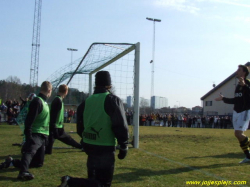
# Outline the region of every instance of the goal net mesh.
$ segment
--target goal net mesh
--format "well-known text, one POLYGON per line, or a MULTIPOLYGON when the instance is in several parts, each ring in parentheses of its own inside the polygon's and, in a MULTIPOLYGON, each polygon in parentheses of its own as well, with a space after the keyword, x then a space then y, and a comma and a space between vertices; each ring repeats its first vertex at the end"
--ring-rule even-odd
MULTIPOLYGON (((135 44, 121 43, 93 43, 89 48, 85 55, 69 64, 62 67, 52 74, 48 79, 53 85, 54 95, 56 92, 56 90, 60 84, 68 84, 69 88, 70 88, 68 96, 64 99, 70 104, 74 104, 79 105, 86 97, 82 96, 84 95, 86 96, 90 94, 91 90, 94 91, 95 83, 95 73, 102 70, 110 72, 112 83, 112 87, 111 92, 118 97, 123 101, 126 113, 127 120, 129 125, 133 126, 133 117, 134 112, 133 105, 134 101, 135 75, 135 44), (91 76, 92 80, 92 84, 90 85, 91 81, 89 81, 91 76)), ((131 128, 130 136, 132 142, 133 132, 133 128, 131 128)))

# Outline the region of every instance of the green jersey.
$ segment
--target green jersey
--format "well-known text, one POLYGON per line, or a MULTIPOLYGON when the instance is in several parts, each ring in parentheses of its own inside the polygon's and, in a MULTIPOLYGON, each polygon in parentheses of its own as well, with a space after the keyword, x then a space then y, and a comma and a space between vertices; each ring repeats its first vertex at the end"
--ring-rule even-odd
POLYGON ((112 125, 110 117, 105 111, 104 106, 105 101, 106 97, 109 93, 110 92, 105 92, 107 93, 95 94, 87 98, 85 104, 85 108, 83 114, 84 125, 83 138, 83 142, 90 144, 96 145, 107 146, 115 146, 116 142, 116 139, 114 134, 112 130, 112 125))
POLYGON ((50 118, 49 111, 49 107, 47 103, 48 102, 45 102, 41 97, 37 97, 42 101, 43 108, 42 112, 39 114, 38 115, 35 119, 35 120, 32 125, 32 133, 39 133, 47 135, 49 135, 49 122, 50 118))
POLYGON ((64 116, 64 104, 61 97, 60 96, 56 96, 55 98, 59 98, 61 100, 62 104, 61 110, 59 112, 58 116, 56 120, 56 128, 63 128, 64 116))

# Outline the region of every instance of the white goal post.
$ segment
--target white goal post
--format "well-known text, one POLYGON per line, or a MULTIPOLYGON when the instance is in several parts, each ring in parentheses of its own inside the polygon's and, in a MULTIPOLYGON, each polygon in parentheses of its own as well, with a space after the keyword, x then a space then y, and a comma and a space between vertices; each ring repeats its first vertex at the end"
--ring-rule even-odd
POLYGON ((91 96, 92 92, 92 84, 93 86, 92 78, 93 76, 92 75, 101 70, 110 64, 127 54, 134 50, 135 50, 134 70, 134 100, 133 105, 134 103, 133 120, 133 130, 134 128, 133 135, 133 147, 135 148, 139 148, 139 104, 139 88, 140 68, 140 43, 136 43, 136 44, 131 46, 131 47, 124 51, 114 58, 110 60, 104 64, 102 66, 95 69, 89 73, 89 93, 91 96))

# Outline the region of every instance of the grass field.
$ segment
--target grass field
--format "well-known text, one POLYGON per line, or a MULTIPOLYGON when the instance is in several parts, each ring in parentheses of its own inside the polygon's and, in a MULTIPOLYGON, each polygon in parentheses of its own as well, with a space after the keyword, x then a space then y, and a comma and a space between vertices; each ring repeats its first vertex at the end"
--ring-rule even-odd
MULTIPOLYGON (((131 148, 127 157, 123 160, 116 159, 116 165, 113 183, 113 187, 143 187, 150 186, 155 187, 172 186, 176 187, 187 186, 199 186, 197 185, 186 185, 186 181, 219 181, 223 180, 236 181, 244 181, 248 182, 244 186, 250 186, 250 164, 239 165, 238 162, 244 158, 244 156, 234 135, 232 129, 211 129, 150 127, 140 127, 140 149, 135 149, 131 148)), ((50 187, 60 185, 60 176, 69 175, 79 177, 87 177, 86 166, 86 154, 76 149, 54 149, 52 155, 46 155, 45 162, 43 167, 30 169, 30 172, 35 175, 35 179, 31 181, 23 182, 17 180, 18 169, 11 168, 0 170, 0 187, 50 187)), ((1 162, 4 161, 5 157, 10 154, 15 158, 20 158, 20 147, 12 146, 12 143, 20 143, 22 140, 21 132, 18 126, 12 126, 2 123, 0 126, 0 140, 1 144, 0 155, 1 162)), ((66 124, 65 128, 67 132, 71 131, 75 131, 75 124, 66 124)), ((68 147, 57 140, 54 146, 61 147, 68 147)), ((77 141, 81 141, 77 134, 71 134, 77 141)), ((227 185, 231 187, 236 185, 227 185)), ((246 133, 250 136, 250 132, 246 133)))

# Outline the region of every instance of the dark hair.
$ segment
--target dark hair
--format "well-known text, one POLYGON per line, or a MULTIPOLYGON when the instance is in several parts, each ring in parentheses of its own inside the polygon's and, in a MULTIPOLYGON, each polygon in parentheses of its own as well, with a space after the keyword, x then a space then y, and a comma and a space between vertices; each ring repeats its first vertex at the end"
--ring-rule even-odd
POLYGON ((249 70, 247 66, 243 65, 239 65, 238 67, 243 69, 243 70, 246 74, 245 73, 245 77, 247 77, 249 73, 249 70))

